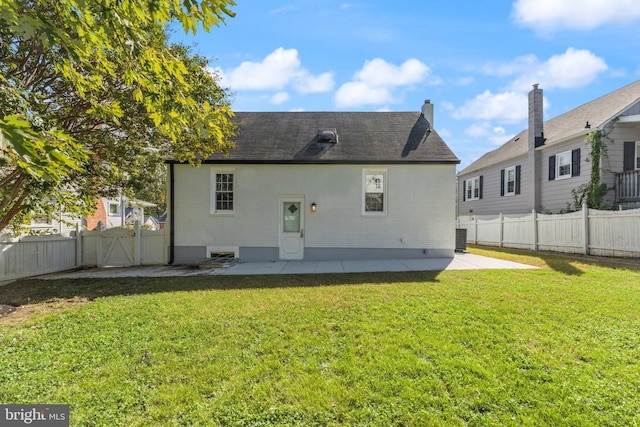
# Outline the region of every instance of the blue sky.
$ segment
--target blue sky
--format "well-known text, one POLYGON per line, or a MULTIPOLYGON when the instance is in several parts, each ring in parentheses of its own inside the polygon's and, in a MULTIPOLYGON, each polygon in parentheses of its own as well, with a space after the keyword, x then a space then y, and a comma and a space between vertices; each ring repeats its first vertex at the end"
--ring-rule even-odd
POLYGON ((435 105, 434 127, 461 160, 462 169, 487 151, 494 149, 527 126, 527 93, 535 82, 544 90, 545 121, 640 78, 640 0, 460 0, 456 1, 408 0, 403 2, 342 0, 236 0, 235 17, 227 19, 221 27, 187 36, 176 30, 172 39, 194 46, 194 51, 211 59, 212 72, 218 73, 223 86, 228 87, 234 95, 232 107, 235 111, 418 111, 426 98, 435 105))

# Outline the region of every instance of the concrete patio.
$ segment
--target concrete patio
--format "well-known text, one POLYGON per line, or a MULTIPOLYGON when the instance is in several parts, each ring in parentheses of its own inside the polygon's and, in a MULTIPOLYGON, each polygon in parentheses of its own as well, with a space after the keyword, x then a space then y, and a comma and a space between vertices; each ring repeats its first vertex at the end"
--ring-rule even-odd
POLYGON ((148 266, 121 268, 114 267, 108 268, 93 268, 82 270, 50 274, 39 277, 46 279, 77 278, 139 277, 165 277, 188 276, 217 275, 246 275, 291 274, 344 273, 375 272, 439 271, 450 270, 505 269, 532 269, 537 267, 468 253, 456 253, 453 258, 410 259, 362 260, 314 261, 284 261, 244 263, 240 262, 225 268, 197 269, 191 266, 148 266))

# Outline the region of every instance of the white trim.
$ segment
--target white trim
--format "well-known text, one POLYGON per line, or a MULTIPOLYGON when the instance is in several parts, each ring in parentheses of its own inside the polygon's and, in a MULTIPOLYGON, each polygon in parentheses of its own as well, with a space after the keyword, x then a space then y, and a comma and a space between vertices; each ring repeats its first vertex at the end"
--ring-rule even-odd
POLYGON ((640 141, 635 141, 635 145, 634 164, 634 170, 640 170, 640 162, 638 161, 640 158, 640 141))
POLYGON ((121 203, 117 202, 107 202, 107 215, 110 216, 117 217, 121 216, 121 203), (112 205, 116 207, 115 212, 111 213, 111 209, 112 205))
POLYGON ((514 165, 515 166, 511 166, 504 169, 505 173, 504 186, 504 196, 512 196, 516 194, 517 179, 516 170, 516 166, 514 165), (513 191, 508 191, 509 183, 509 172, 513 170, 513 191))
POLYGON ((465 180, 466 185, 464 189, 465 195, 465 201, 472 201, 479 200, 480 190, 480 175, 465 180), (470 198, 468 195, 467 188, 465 188, 471 184, 472 195, 470 198), (477 196, 474 195, 477 193, 477 196))
POLYGON ((640 122, 640 114, 635 114, 637 115, 632 115, 620 116, 618 120, 619 123, 635 123, 640 122))
POLYGON ((235 168, 218 168, 212 167, 210 177, 210 215, 226 216, 225 215, 231 216, 235 215, 237 199, 237 181, 237 177, 235 168), (216 210, 216 174, 233 174, 233 190, 232 192, 234 197, 233 202, 233 210, 216 210))
POLYGON ((555 180, 571 178, 572 176, 572 151, 570 150, 568 151, 567 151, 556 154, 556 175, 555 180), (560 158, 561 156, 565 156, 568 158, 568 162, 569 170, 568 174, 561 175, 560 172, 560 158))
POLYGON ((370 169, 362 168, 362 178, 361 199, 362 197, 361 212, 362 216, 373 217, 387 216, 388 210, 388 184, 389 186, 388 178, 388 169, 370 169), (367 175, 383 175, 382 182, 383 206, 383 211, 366 211, 366 188, 367 184, 366 179, 367 175))

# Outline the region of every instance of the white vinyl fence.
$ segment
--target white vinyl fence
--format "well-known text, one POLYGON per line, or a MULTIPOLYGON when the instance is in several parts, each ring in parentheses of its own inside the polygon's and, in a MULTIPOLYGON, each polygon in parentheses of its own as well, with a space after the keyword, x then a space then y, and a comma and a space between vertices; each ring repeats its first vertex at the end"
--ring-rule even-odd
POLYGON ((457 227, 467 229, 467 242, 471 243, 504 247, 606 256, 627 257, 640 257, 640 209, 619 211, 604 211, 588 209, 584 206, 582 211, 565 214, 550 215, 534 213, 520 215, 478 216, 459 216, 457 227))
POLYGON ((0 282, 15 279, 68 270, 81 267, 91 267, 152 265, 165 264, 167 260, 167 246, 165 242, 165 230, 144 230, 137 222, 133 229, 121 228, 103 229, 101 225, 94 231, 83 230, 75 233, 70 237, 50 236, 33 236, 18 238, 0 237, 0 282))

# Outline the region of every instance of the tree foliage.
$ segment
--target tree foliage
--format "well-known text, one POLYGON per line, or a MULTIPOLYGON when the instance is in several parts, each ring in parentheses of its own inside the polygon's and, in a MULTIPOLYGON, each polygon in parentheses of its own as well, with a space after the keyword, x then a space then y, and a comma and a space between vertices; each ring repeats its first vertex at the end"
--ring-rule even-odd
POLYGON ((44 216, 54 208, 70 213, 86 213, 94 207, 96 196, 112 194, 124 188, 141 191, 164 158, 169 157, 194 164, 216 152, 225 152, 231 147, 230 138, 234 131, 228 92, 219 87, 216 76, 207 71, 207 60, 190 52, 186 47, 167 44, 166 27, 169 22, 179 22, 185 31, 195 33, 200 26, 207 31, 232 16, 233 0, 16 0, 12 1, 0 0, 0 231, 10 224, 19 224, 32 215, 44 216))
POLYGON ((596 130, 588 134, 585 139, 585 142, 590 145, 591 174, 589 182, 580 186, 576 189, 572 189, 575 210, 581 209, 584 203, 589 209, 601 209, 605 207, 603 203, 604 197, 608 191, 607 184, 601 182, 601 159, 607 158, 608 154, 607 146, 604 140, 607 136, 602 130, 596 130))

